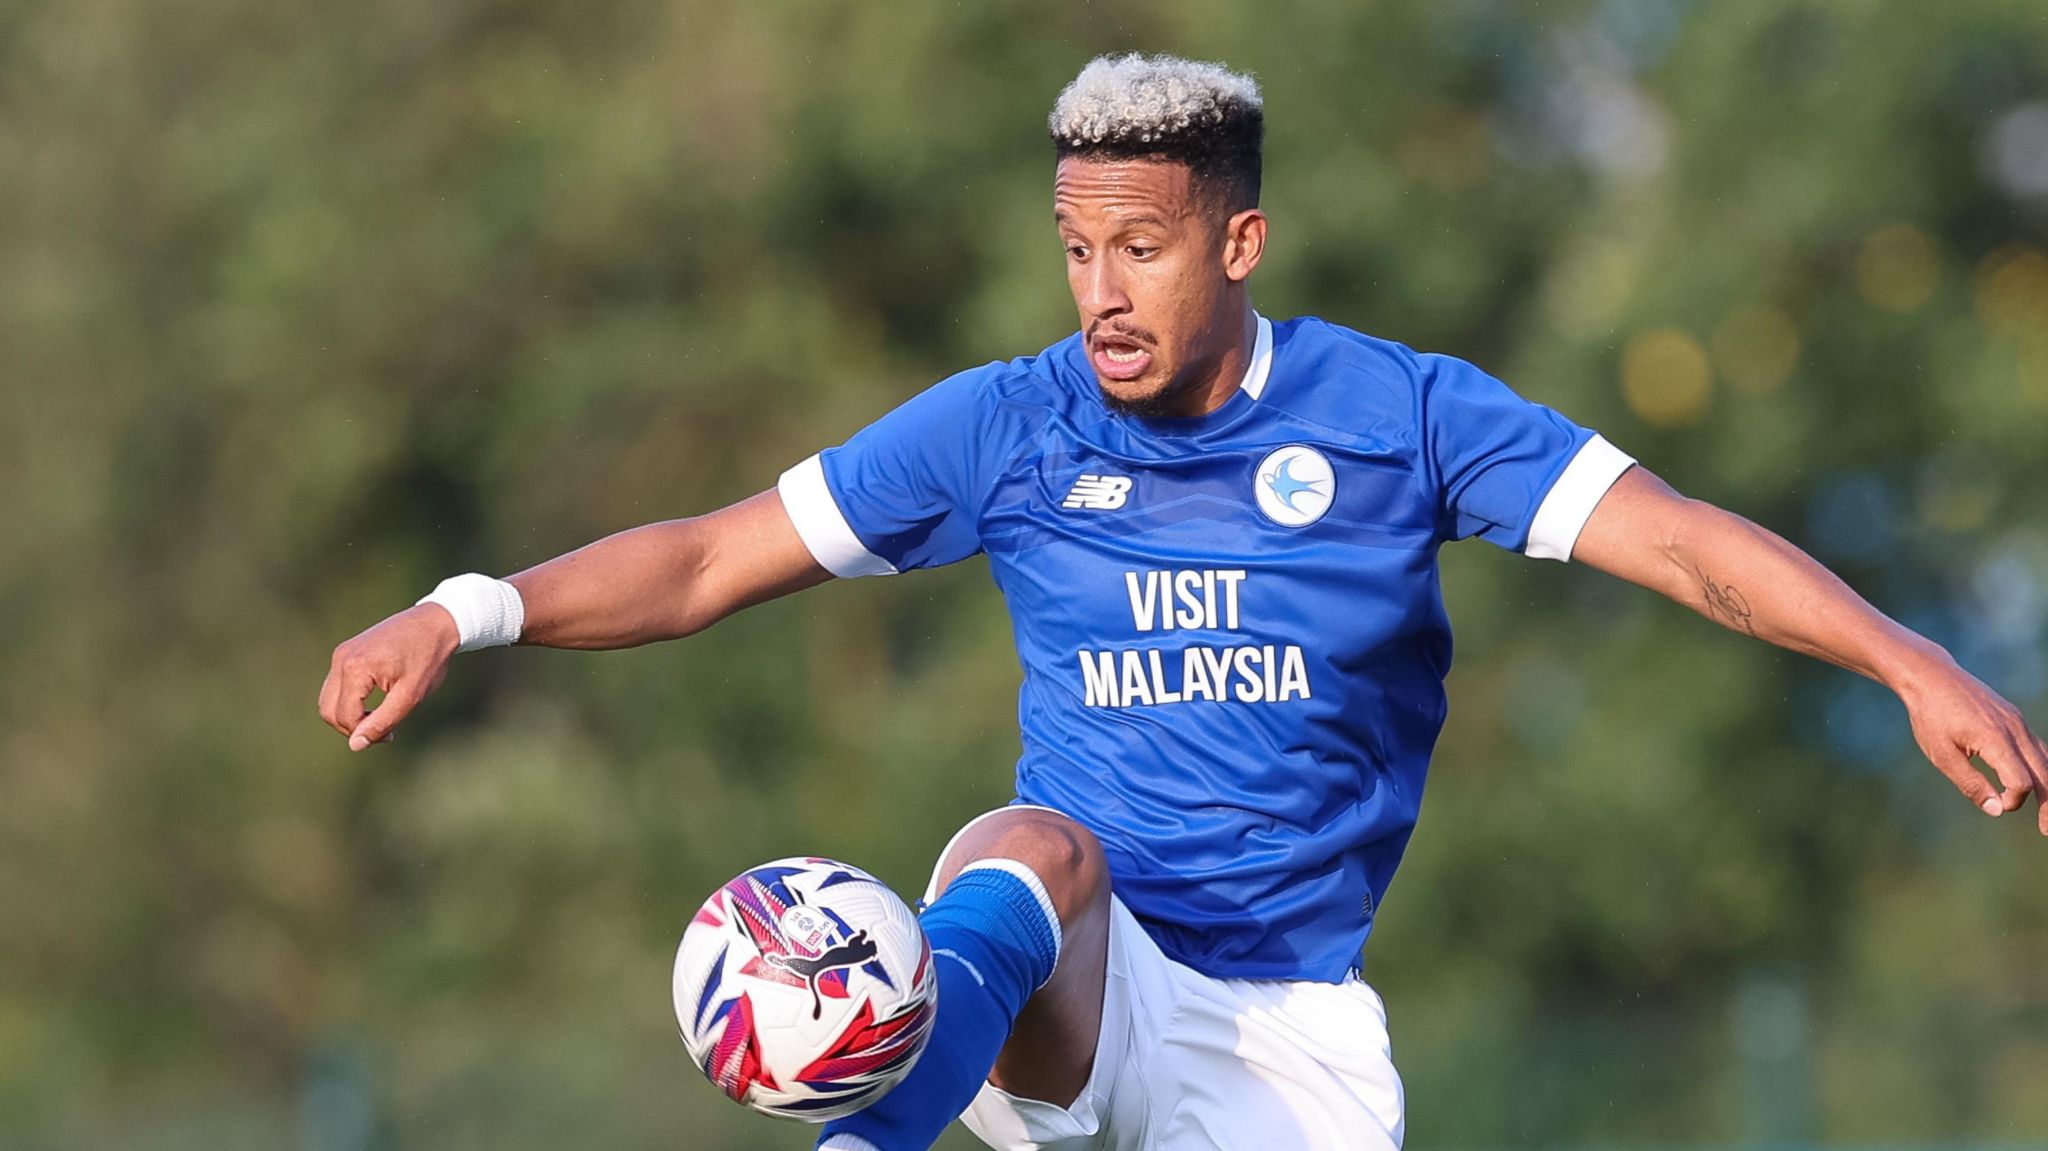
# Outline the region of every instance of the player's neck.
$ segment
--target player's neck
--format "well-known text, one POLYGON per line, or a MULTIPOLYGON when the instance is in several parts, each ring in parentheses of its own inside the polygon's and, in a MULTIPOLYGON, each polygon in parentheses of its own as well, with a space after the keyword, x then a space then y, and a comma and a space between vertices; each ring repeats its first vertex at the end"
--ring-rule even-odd
POLYGON ((1185 392, 1183 402, 1175 405, 1172 415, 1184 418, 1204 416, 1217 410, 1240 390, 1251 366, 1257 335, 1257 315, 1246 299, 1237 310, 1235 338, 1227 343, 1216 360, 1185 392))

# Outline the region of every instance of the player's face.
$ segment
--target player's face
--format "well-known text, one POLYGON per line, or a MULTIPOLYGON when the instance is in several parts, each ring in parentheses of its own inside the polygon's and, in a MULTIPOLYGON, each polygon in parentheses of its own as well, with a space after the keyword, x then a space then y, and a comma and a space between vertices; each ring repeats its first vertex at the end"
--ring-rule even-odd
POLYGON ((1228 217, 1194 190, 1185 164, 1147 160, 1107 161, 1068 157, 1058 164, 1055 185, 1056 223, 1065 248, 1068 279, 1079 313, 1088 357, 1106 401, 1123 411, 1145 415, 1197 415, 1222 403, 1238 380, 1221 381, 1222 371, 1243 339, 1244 311, 1240 285, 1258 259, 1256 249, 1246 261, 1241 234, 1251 218, 1263 242, 1263 217, 1255 210, 1228 217))

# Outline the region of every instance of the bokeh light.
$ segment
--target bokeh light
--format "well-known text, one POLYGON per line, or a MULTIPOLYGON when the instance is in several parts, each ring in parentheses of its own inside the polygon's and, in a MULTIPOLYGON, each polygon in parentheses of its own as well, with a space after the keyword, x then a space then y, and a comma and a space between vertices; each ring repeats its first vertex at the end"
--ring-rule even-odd
POLYGON ((1897 547, 1898 513, 1890 484, 1875 471, 1855 470, 1824 478, 1808 501, 1804 543, 1822 562, 1880 562, 1897 547))
POLYGON ((1779 389, 1797 366, 1801 342, 1796 324, 1781 310, 1772 306, 1751 304, 1739 307, 1725 318, 1710 336, 1713 365, 1739 390, 1754 393, 1766 393, 1779 389))
POLYGON ((1982 151, 1983 168, 1992 181, 2014 198, 2048 197, 2048 102, 2029 102, 2009 111, 1996 122, 1986 137, 1982 151))
POLYGON ((2010 247, 1995 251, 1983 261, 1978 270, 1975 293, 1975 304, 1978 317, 1985 327, 1998 334, 2027 337, 2039 335, 2048 329, 2048 256, 2033 248, 2010 247))
POLYGON ((1712 372, 1707 353, 1693 337, 1677 329, 1661 329, 1644 333, 1632 339, 1624 350, 1621 363, 1623 397, 1630 410, 1644 422, 1659 428, 1676 428, 1692 423, 1703 414, 1711 397, 1712 372))
POLYGON ((1908 223, 1899 222, 1884 226, 1871 234, 1861 248, 1855 267, 1858 292, 1870 303, 1891 312, 1902 313, 1913 311, 1927 302, 1939 285, 1940 263, 1934 243, 1922 230, 1908 223))
POLYGON ((1923 524, 1940 532, 1957 535, 1975 531, 1989 524, 2002 492, 1996 478, 1987 474, 1972 454, 1958 449, 1952 449, 1932 456, 1922 464, 1916 490, 1918 514, 1923 524))
POLYGON ((2048 333, 2037 333, 2020 338, 2018 349, 2017 366, 2021 398, 2029 407, 2048 412, 2048 333))

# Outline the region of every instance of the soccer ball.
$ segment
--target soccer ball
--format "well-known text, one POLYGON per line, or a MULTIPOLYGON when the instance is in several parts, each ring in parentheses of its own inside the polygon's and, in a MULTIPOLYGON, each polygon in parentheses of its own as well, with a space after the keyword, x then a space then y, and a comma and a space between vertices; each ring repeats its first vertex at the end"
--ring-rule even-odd
POLYGON ((791 858, 753 867, 711 894, 683 934, 673 973, 673 1002, 686 1049, 711 1082, 738 1103, 766 1114, 820 1123, 856 1112, 882 1096, 908 1073, 922 1052, 936 1017, 937 985, 929 945, 913 913, 888 887, 858 868, 824 858, 791 858))

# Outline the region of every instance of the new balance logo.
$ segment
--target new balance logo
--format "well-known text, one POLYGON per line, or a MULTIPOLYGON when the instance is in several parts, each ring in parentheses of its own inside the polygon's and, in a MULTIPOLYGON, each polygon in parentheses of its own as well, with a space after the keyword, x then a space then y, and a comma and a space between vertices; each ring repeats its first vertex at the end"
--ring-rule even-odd
POLYGON ((1133 481, 1130 477, 1082 474, 1060 505, 1065 509, 1114 510, 1125 506, 1133 481))

